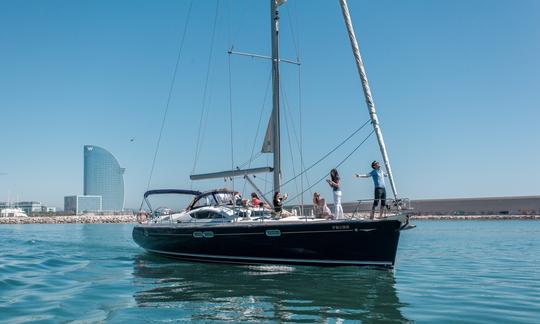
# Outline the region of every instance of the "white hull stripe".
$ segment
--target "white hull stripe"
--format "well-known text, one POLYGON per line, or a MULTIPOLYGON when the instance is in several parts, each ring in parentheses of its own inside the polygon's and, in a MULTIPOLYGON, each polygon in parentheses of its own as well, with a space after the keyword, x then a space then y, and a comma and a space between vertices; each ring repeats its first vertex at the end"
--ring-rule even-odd
MULTIPOLYGON (((369 232, 377 229, 372 228, 367 229, 360 229, 354 230, 350 229, 346 230, 332 230, 310 231, 299 231, 281 232, 281 235, 290 234, 303 234, 320 233, 343 232, 351 232, 355 231, 362 232, 369 232)), ((246 235, 266 235, 265 232, 252 232, 250 233, 215 233, 214 236, 225 236, 246 235)), ((153 236, 192 236, 192 233, 160 233, 154 232, 156 233, 148 233, 148 235, 153 236)))
POLYGON ((308 263, 331 264, 339 264, 362 265, 392 265, 392 262, 384 261, 362 261, 340 260, 307 259, 276 258, 262 258, 256 257, 234 256, 209 255, 205 254, 180 253, 176 252, 168 252, 159 250, 147 249, 147 251, 164 254, 186 257, 199 258, 204 258, 209 260, 216 259, 226 260, 224 259, 234 260, 259 261, 265 262, 263 261, 285 262, 292 263, 308 263))

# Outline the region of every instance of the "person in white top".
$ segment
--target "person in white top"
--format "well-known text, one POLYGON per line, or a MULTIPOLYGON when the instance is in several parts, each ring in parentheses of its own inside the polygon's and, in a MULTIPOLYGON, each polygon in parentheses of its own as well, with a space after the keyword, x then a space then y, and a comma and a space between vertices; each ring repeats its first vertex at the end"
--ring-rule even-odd
POLYGON ((344 219, 344 215, 343 210, 341 203, 342 191, 341 193, 340 182, 340 178, 338 173, 336 169, 332 169, 330 173, 331 178, 326 180, 332 189, 333 190, 334 206, 334 210, 335 208, 334 214, 336 219, 344 219))

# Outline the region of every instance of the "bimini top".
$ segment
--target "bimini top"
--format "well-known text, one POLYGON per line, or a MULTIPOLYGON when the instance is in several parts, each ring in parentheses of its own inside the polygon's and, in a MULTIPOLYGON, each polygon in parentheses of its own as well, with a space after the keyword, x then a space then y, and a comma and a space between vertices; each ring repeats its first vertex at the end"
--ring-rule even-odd
POLYGON ((158 194, 181 194, 198 196, 202 194, 202 192, 193 190, 173 189, 157 189, 153 190, 145 191, 144 196, 145 200, 148 196, 158 194))
POLYGON ((232 205, 234 201, 234 196, 233 191, 226 189, 218 189, 202 192, 194 190, 172 189, 156 189, 154 190, 150 190, 144 193, 144 198, 150 208, 149 200, 148 202, 147 198, 152 195, 167 194, 178 194, 191 195, 195 196, 189 205, 187 206, 187 210, 190 210, 205 206, 232 205))

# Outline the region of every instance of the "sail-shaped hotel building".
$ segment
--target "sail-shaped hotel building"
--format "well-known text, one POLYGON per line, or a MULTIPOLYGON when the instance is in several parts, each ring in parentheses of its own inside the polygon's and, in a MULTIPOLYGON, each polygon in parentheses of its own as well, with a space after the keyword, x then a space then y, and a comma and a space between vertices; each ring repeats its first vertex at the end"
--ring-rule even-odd
POLYGON ((124 181, 123 176, 125 169, 120 166, 116 158, 108 151, 101 147, 93 145, 84 145, 84 195, 93 195, 102 197, 102 211, 122 211, 124 207, 124 181))

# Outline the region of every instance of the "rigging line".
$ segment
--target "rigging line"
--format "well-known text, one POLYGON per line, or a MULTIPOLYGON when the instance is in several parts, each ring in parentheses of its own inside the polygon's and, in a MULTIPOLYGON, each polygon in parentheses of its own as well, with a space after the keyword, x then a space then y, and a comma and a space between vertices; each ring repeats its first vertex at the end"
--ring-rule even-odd
MULTIPOLYGON (((251 156, 253 157, 254 152, 257 141, 257 138, 259 134, 261 124, 264 111, 264 107, 265 107, 269 92, 270 87, 270 83, 272 74, 270 70, 269 73, 266 85, 265 93, 261 107, 259 115, 259 118, 256 131, 254 140, 252 145, 251 156)), ((248 166, 251 167, 251 166, 252 165, 248 166)))
MULTIPOLYGON (((287 95, 285 89, 281 88, 281 85, 280 87, 284 104, 284 111, 285 109, 284 116, 286 129, 289 148, 292 162, 293 173, 293 177, 296 179, 296 169, 294 161, 293 149, 292 148, 290 132, 289 127, 289 119, 293 120, 290 110, 291 110, 288 101, 287 95)), ((296 192, 299 192, 298 188, 298 184, 296 180, 293 182, 295 182, 296 192)), ((292 126, 294 134, 295 135, 296 135, 294 127, 294 122, 292 126)))
MULTIPOLYGON (((231 61, 231 57, 232 56, 228 55, 228 65, 229 97, 230 133, 231 148, 230 146, 231 152, 231 170, 234 169, 234 155, 233 120, 233 116, 232 93, 232 82, 231 61)), ((232 46, 231 31, 231 14, 232 8, 230 0, 228 3, 228 22, 229 20, 228 27, 228 40, 230 45, 232 46)), ((233 192, 234 190, 234 177, 233 179, 233 192)))
POLYGON ((206 130, 208 126, 208 121, 212 107, 212 100, 214 99, 213 94, 214 88, 213 90, 212 84, 209 84, 208 94, 207 96, 208 100, 206 104, 207 109, 206 109, 204 113, 205 113, 201 132, 202 135, 199 146, 199 155, 202 150, 203 145, 204 147, 204 142, 206 138, 205 139, 204 134, 206 134, 206 130))
MULTIPOLYGON (((262 154, 262 152, 259 152, 254 158, 250 159, 244 163, 238 166, 237 165, 237 169, 241 169, 245 166, 249 164, 250 166, 247 168, 250 168, 251 164, 254 161, 259 158, 262 154)), ((243 197, 245 193, 246 185, 247 181, 244 179, 242 190, 242 195, 243 197)))
MULTIPOLYGON (((287 113, 284 114, 285 120, 285 124, 287 132, 288 144, 290 152, 292 163, 291 163, 293 171, 293 177, 296 178, 296 170, 293 155, 289 126, 289 120, 287 117, 287 113)), ((289 107, 287 102, 285 93, 282 88, 282 93, 284 94, 283 98, 285 103, 284 107, 287 112, 289 112, 289 107)), ((298 192, 298 184, 296 180, 295 181, 296 192, 298 192)))
MULTIPOLYGON (((302 131, 300 131, 300 135, 301 136, 298 136, 296 128, 292 122, 292 126, 294 138, 296 142, 297 147, 298 146, 301 159, 301 171, 305 170, 305 165, 303 159, 303 148, 302 131)), ((283 88, 280 88, 283 94, 283 96, 287 106, 289 106, 288 99, 287 95, 283 88)), ((302 130, 302 122, 301 107, 299 104, 300 116, 300 127, 302 130)), ((289 114, 289 118, 293 119, 290 110, 287 110, 286 114, 287 113, 289 114)), ((301 186, 303 189, 303 176, 301 179, 301 186)), ((306 177, 309 187, 309 178, 308 180, 307 175, 306 173, 306 177)), ((299 102, 301 105, 301 99, 299 95, 299 102)), ((299 87, 300 89, 300 84, 299 87)))
MULTIPOLYGON (((375 131, 376 130, 372 130, 364 139, 360 144, 356 146, 352 152, 350 153, 333 168, 337 169, 356 152, 371 136, 375 131)), ((316 185, 326 178, 327 178, 328 174, 326 172, 325 175, 310 186, 307 190, 309 190, 316 185)), ((304 194, 304 192, 303 192, 299 194, 290 199, 293 200, 300 195, 304 194)))
MULTIPOLYGON (((229 54, 228 59, 228 66, 229 96, 229 107, 230 129, 230 139, 231 143, 230 147, 231 151, 231 170, 234 169, 234 154, 233 121, 233 114, 232 93, 232 83, 231 62, 231 58, 229 54)), ((235 187, 235 181, 233 176, 232 183, 232 189, 234 193, 235 187)))
POLYGON ((149 189, 151 181, 153 174, 162 136, 167 115, 169 109, 178 69, 182 51, 183 50, 186 33, 192 10, 193 0, 191 0, 189 5, 186 19, 183 31, 180 42, 180 45, 176 60, 173 75, 169 89, 168 95, 164 112, 161 125, 155 150, 151 167, 151 169, 147 185, 147 190, 149 189))
MULTIPOLYGON (((293 156, 290 136, 289 125, 287 118, 287 115, 291 120, 295 120, 292 116, 287 94, 284 88, 280 87, 281 91, 284 102, 285 113, 284 113, 286 124, 291 157, 293 156)), ((293 122, 292 127, 293 135, 299 150, 300 155, 302 155, 302 147, 299 141, 296 129, 293 122)), ((294 161, 293 162, 293 176, 296 180, 296 173, 294 161)), ((303 177, 304 176, 300 177, 301 183, 301 191, 303 191, 303 177)), ((295 181, 296 192, 299 192, 297 180, 295 181)), ((302 173, 304 166, 301 163, 300 167, 302 173)), ((301 200, 301 204, 303 207, 303 196, 301 200)), ((303 158, 300 159, 303 161, 303 158)))
POLYGON ((255 181, 255 180, 260 181, 264 183, 272 184, 274 182, 267 180, 266 176, 265 178, 259 177, 254 175, 253 177, 252 175, 252 179, 255 181))
MULTIPOLYGON (((303 172, 305 168, 303 152, 303 123, 302 106, 303 100, 302 102, 301 71, 301 66, 298 66, 298 102, 300 121, 299 119, 300 137, 300 156, 301 168, 301 172, 303 172)), ((310 184, 309 179, 307 173, 301 177, 301 184, 302 192, 304 191, 304 187, 303 180, 305 175, 305 177, 309 188, 310 184)), ((304 197, 302 194, 302 207, 304 204, 304 197)), ((312 194, 310 190, 310 197, 312 194)))
MULTIPOLYGON (((280 84, 280 90, 282 94, 283 92, 284 102, 287 107, 290 107, 287 95, 283 87, 280 84)), ((292 123, 292 127, 294 138, 298 147, 300 147, 300 143, 298 137, 296 129, 294 125, 294 123, 292 123)), ((288 110, 285 112, 289 114, 289 118, 294 119, 292 116, 290 109, 286 109, 288 110)))
POLYGON ((290 12, 289 6, 286 6, 285 5, 288 18, 289 26, 289 30, 291 34, 291 38, 293 39, 293 44, 294 44, 297 61, 298 62, 300 62, 299 58, 300 56, 299 48, 298 43, 299 43, 296 37, 296 34, 294 29, 290 12))
POLYGON ((214 20, 211 39, 210 47, 210 51, 208 59, 207 67, 207 71, 206 75, 204 88, 203 93, 203 99, 202 108, 196 144, 196 149, 194 161, 192 170, 192 174, 194 172, 197 164, 200 152, 201 136, 201 131, 205 113, 206 102, 208 87, 210 71, 211 71, 211 65, 213 53, 215 36, 219 9, 220 0, 216 0, 216 8, 214 16, 214 20))
MULTIPOLYGON (((307 168, 303 171, 304 173, 308 171, 321 162, 333 153, 339 148, 343 145, 355 135, 362 129, 371 122, 371 119, 369 119, 344 140, 326 154, 307 168)), ((288 180, 280 186, 283 186, 289 183, 295 179, 293 178, 288 180)), ((269 192, 265 193, 268 194, 269 192)), ((298 176, 301 174, 297 175, 298 176)))
POLYGON ((258 152, 253 158, 249 159, 243 163, 238 165, 238 166, 236 167, 241 169, 247 165, 251 163, 257 159, 262 155, 262 152, 258 152))
MULTIPOLYGON (((268 96, 270 87, 270 83, 272 74, 270 70, 269 73, 266 85, 265 93, 261 107, 259 115, 259 119, 258 121, 257 128, 252 146, 251 155, 251 159, 249 160, 249 164, 248 168, 252 167, 251 166, 251 162, 257 159, 253 157, 261 124, 264 110, 268 96)), ((243 192, 245 191, 246 183, 244 180, 243 192)), ((259 155, 263 153, 259 152, 258 155, 259 155)))
MULTIPOLYGON (((265 177, 264 178, 265 182, 264 187, 264 192, 267 192, 267 186, 269 181, 267 180, 268 176, 268 173, 265 173, 265 177)), ((267 163, 266 163, 268 166, 269 162, 269 157, 268 154, 266 157, 267 163)))
MULTIPOLYGON (((242 29, 243 25, 242 26, 242 22, 244 22, 244 17, 247 11, 249 10, 247 5, 242 5, 240 6, 241 10, 239 16, 238 14, 238 19, 235 19, 235 21, 240 21, 240 24, 238 24, 237 28, 233 31, 229 42, 231 45, 231 49, 234 45, 236 37, 242 29)), ((236 1, 232 0, 230 2, 234 3, 236 1)))
POLYGON ((227 35, 229 44, 232 44, 231 35, 231 6, 232 8, 231 3, 229 0, 227 3, 227 22, 228 20, 227 29, 227 35))

